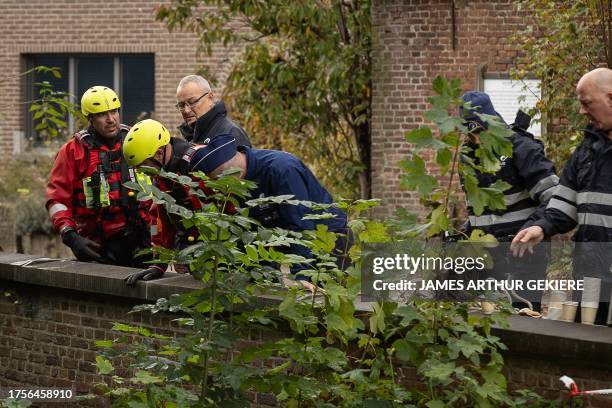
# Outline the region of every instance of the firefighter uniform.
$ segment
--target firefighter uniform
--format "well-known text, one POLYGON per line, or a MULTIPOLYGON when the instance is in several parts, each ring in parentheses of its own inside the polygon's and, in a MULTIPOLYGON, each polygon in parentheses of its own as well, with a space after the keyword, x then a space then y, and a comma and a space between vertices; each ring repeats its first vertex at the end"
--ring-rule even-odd
POLYGON ((148 178, 138 175, 123 158, 121 147, 129 128, 118 123, 120 102, 115 92, 107 86, 93 86, 84 93, 81 100, 81 110, 90 122, 89 128, 76 133, 72 139, 62 146, 56 156, 46 189, 46 207, 56 230, 61 234, 63 242, 70 247, 79 261, 91 261, 128 266, 139 266, 144 259, 133 259, 137 251, 150 246, 148 203, 137 201, 134 193, 122 185, 128 181, 146 183, 148 178))
MULTIPOLYGON (((121 149, 122 142, 129 129, 126 125, 121 125, 117 140, 108 145, 101 141, 92 128, 79 132, 58 151, 46 190, 46 205, 55 228, 63 236, 70 231, 75 231, 80 235, 101 245, 103 258, 101 262, 132 266, 132 256, 135 250, 148 247, 148 203, 141 203, 122 185, 127 181, 142 181, 135 171, 122 160, 121 149)), ((90 259, 78 259, 86 262, 90 259)))

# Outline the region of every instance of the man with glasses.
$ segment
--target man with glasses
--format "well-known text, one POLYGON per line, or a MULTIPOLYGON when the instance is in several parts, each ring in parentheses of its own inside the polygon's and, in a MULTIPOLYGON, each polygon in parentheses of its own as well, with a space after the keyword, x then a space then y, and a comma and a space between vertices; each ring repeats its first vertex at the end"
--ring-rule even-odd
POLYGON ((227 109, 222 101, 215 102, 214 95, 207 80, 198 75, 188 75, 181 80, 177 88, 177 102, 176 106, 185 121, 179 128, 183 136, 187 141, 198 144, 208 144, 211 140, 219 135, 230 134, 236 139, 238 145, 252 146, 244 129, 227 117, 227 109))

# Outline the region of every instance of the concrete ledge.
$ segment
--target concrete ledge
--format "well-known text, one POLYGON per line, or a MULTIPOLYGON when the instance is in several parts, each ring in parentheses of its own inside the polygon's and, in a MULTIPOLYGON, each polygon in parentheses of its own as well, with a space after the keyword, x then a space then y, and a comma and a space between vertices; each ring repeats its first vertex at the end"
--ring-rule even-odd
POLYGON ((161 297, 168 297, 173 294, 189 292, 204 287, 202 283, 193 279, 190 275, 185 275, 174 273, 166 273, 163 278, 149 282, 140 281, 133 287, 128 287, 123 280, 127 276, 136 269, 132 268, 81 262, 63 259, 58 260, 36 256, 0 252, 0 279, 34 285, 59 288, 150 301, 154 301, 161 297))
POLYGON ((612 328, 601 326, 594 326, 550 320, 536 319, 517 315, 509 317, 509 328, 494 328, 494 332, 509 347, 510 353, 550 360, 571 362, 572 366, 585 366, 610 370, 612 365, 612 328))
MULTIPOLYGON (((116 266, 77 262, 72 260, 44 258, 37 256, 0 252, 0 281, 10 281, 40 287, 56 288, 144 301, 153 302, 159 298, 192 291, 204 287, 202 282, 195 280, 189 275, 166 273, 163 278, 149 282, 139 281, 134 288, 126 286, 123 279, 136 269, 116 266)), ((521 316, 510 316, 508 328, 494 328, 495 333, 510 348, 510 353, 552 360, 562 359, 593 367, 598 365, 609 371, 612 358, 612 328, 598 326, 588 326, 579 324, 530 318, 521 316)), ((258 298, 262 302, 258 306, 279 304, 283 296, 266 295, 258 298)), ((355 302, 359 310, 368 310, 371 306, 365 303, 355 302)))

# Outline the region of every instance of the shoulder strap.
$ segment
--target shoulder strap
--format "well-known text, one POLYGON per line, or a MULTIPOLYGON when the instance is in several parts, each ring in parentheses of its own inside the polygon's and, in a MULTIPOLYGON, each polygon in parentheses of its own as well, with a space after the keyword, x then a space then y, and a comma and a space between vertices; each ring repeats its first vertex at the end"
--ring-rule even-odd
POLYGON ((80 143, 87 149, 94 147, 95 143, 95 138, 91 135, 87 129, 84 129, 74 134, 74 138, 80 143))

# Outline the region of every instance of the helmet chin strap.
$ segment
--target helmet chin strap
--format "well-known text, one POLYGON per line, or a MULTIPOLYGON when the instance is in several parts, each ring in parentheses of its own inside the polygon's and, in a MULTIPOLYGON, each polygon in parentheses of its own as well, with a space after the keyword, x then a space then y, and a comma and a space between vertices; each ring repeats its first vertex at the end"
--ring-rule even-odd
POLYGON ((166 163, 166 159, 167 145, 164 145, 163 148, 163 153, 161 167, 163 168, 166 163))
POLYGON ((162 169, 163 168, 166 161, 166 146, 161 147, 163 148, 162 160, 161 161, 157 159, 157 153, 152 157, 149 159, 152 160, 158 164, 160 169, 162 169))

